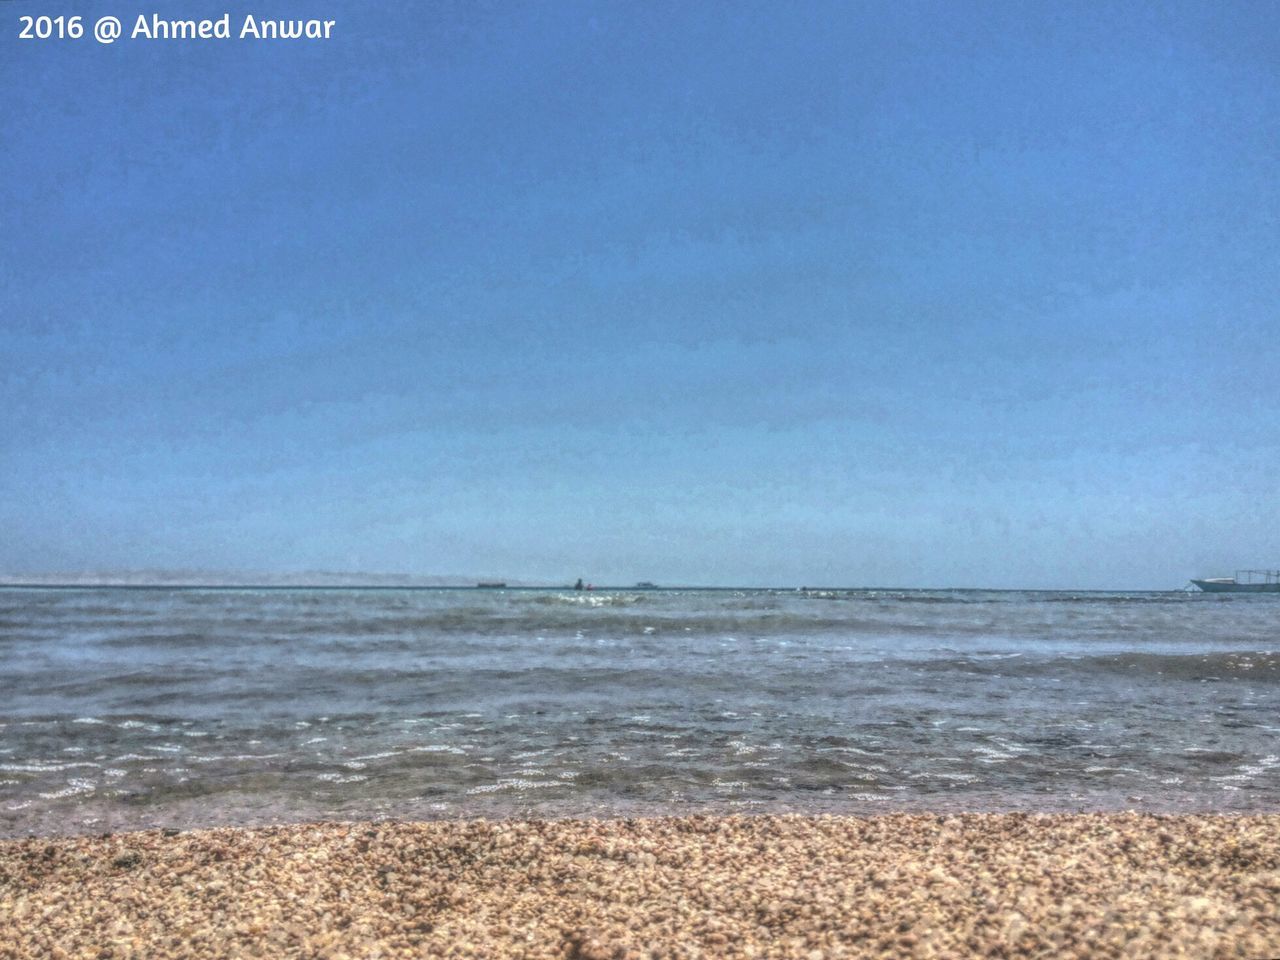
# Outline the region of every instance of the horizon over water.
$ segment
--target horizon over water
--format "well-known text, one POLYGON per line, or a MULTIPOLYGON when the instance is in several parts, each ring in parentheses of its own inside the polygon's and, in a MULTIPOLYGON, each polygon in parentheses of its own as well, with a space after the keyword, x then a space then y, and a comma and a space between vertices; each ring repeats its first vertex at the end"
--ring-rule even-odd
POLYGON ((902 810, 1113 810, 1254 812, 1280 809, 1280 649, 1275 630, 1280 597, 1107 591, 709 588, 483 589, 434 586, 121 586, 4 586, 0 599, 0 835, 89 832, 152 826, 241 825, 316 819, 619 815, 767 811, 872 813, 902 810))
MULTIPOLYGON (((0 573, 0 590, 78 590, 82 589, 123 590, 374 590, 447 591, 489 589, 521 591, 576 591, 572 581, 533 580, 495 576, 470 577, 312 571, 301 574, 256 574, 216 576, 196 571, 177 572, 129 571, 117 573, 0 573)), ((679 592, 702 591, 776 592, 815 591, 905 593, 948 592, 1106 594, 1164 594, 1180 592, 1196 593, 1190 582, 1171 588, 1129 587, 997 586, 889 586, 872 583, 852 584, 790 583, 775 584, 657 583, 642 580, 634 583, 593 583, 584 579, 585 591, 679 592)))

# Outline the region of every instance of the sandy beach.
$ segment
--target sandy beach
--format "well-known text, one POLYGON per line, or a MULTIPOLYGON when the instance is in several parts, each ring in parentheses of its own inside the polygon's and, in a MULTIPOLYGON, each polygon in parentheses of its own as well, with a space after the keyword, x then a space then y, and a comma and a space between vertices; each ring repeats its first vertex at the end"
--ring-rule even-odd
POLYGON ((0 842, 0 958, 327 957, 505 957, 598 960, 713 957, 1280 957, 1280 815, 1225 817, 1210 816, 973 814, 954 816, 803 817, 799 816, 694 817, 618 820, 333 823, 246 829, 140 832, 95 837, 33 838, 0 842))

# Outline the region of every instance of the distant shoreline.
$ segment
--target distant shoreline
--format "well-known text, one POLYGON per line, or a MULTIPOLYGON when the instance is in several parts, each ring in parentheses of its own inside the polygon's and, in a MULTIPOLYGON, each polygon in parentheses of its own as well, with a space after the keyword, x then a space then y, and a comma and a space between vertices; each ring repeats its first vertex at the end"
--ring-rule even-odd
MULTIPOLYGON (((74 590, 97 589, 127 590, 218 591, 250 590, 257 591, 472 591, 489 593, 504 592, 577 592, 571 584, 553 585, 532 585, 510 584, 499 586, 471 584, 347 584, 191 583, 147 582, 141 583, 32 582, 0 582, 0 590, 74 590)), ((649 585, 594 585, 582 593, 627 592, 779 592, 819 594, 826 593, 941 593, 954 592, 977 593, 1108 594, 1200 594, 1183 588, 1082 588, 970 587, 818 586, 777 585, 771 586, 649 585)))

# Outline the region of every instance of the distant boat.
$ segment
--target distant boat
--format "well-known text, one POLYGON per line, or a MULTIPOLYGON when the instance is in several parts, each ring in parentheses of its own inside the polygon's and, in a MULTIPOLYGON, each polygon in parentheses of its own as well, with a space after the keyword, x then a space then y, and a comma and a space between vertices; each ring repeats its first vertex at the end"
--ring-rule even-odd
POLYGON ((477 585, 477 589, 499 589, 506 588, 507 586, 506 582, 479 582, 477 585))
POLYGON ((1261 569, 1237 570, 1234 577, 1224 578, 1193 579, 1190 581, 1202 591, 1220 593, 1280 593, 1280 570, 1261 569))
POLYGON ((636 584, 636 589, 657 589, 657 585, 655 583, 648 581, 641 581, 636 584))

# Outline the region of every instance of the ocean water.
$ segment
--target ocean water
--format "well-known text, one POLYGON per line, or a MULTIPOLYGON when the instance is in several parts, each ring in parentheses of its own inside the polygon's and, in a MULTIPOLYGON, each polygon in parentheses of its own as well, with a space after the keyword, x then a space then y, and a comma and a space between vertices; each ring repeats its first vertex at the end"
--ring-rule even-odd
POLYGON ((196 590, 0 589, 0 834, 96 832, 159 825, 253 824, 308 819, 620 815, 705 811, 1075 810, 1280 811, 1280 597, 1152 593, 913 591, 196 590))

